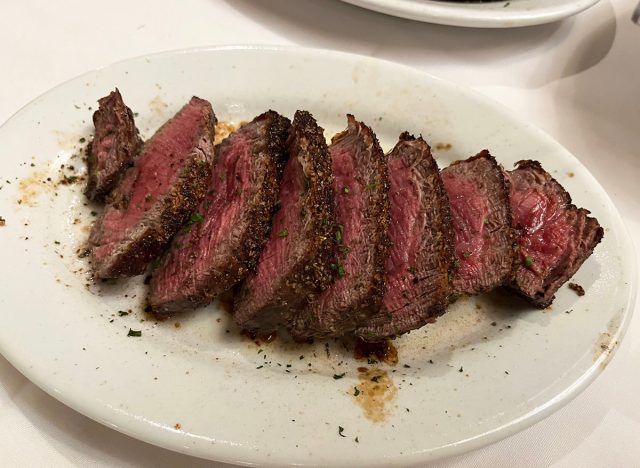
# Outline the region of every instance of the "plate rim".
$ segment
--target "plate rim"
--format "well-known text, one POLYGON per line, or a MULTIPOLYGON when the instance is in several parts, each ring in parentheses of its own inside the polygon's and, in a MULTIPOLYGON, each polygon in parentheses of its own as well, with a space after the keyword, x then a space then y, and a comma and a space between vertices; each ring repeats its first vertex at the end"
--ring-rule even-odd
MULTIPOLYGON (((352 61, 384 63, 388 66, 398 67, 407 73, 436 81, 441 85, 489 106, 536 134, 540 138, 560 147, 583 168, 585 174, 589 176, 602 192, 613 220, 623 228, 621 234, 635 255, 636 247, 627 225, 614 202, 595 177, 568 149, 540 128, 521 117, 505 105, 468 86, 447 80, 402 63, 353 53, 321 48, 285 45, 241 44, 182 48, 138 55, 113 62, 87 71, 64 81, 48 89, 21 107, 0 125, 0 135, 7 124, 49 93, 74 81, 108 68, 129 62, 163 56, 209 53, 219 51, 265 50, 278 53, 291 51, 352 61)), ((627 331, 634 312, 638 294, 638 265, 630 261, 629 295, 619 325, 610 339, 619 343, 608 352, 601 354, 583 374, 567 388, 543 405, 534 408, 519 418, 484 433, 431 450, 422 450, 367 464, 368 466, 415 465, 471 451, 491 444, 522 431, 554 413, 578 396, 602 373, 617 351, 627 331)), ((239 459, 236 449, 225 445, 217 446, 215 452, 202 453, 184 446, 177 438, 168 443, 162 440, 165 431, 136 431, 134 423, 129 428, 120 426, 114 422, 115 418, 104 418, 105 412, 94 405, 87 405, 69 398, 44 379, 39 379, 35 372, 30 372, 28 364, 17 356, 0 339, 0 352, 9 363, 40 389, 73 410, 101 424, 133 438, 165 449, 200 458, 241 465, 279 466, 286 461, 277 459, 267 460, 243 456, 239 459)), ((340 462, 345 466, 360 466, 357 460, 340 462)), ((313 460, 301 465, 316 465, 313 460)))
POLYGON ((574 2, 556 6, 552 5, 538 11, 515 13, 507 9, 482 11, 471 5, 468 11, 462 10, 458 7, 428 0, 424 2, 417 3, 413 0, 400 0, 399 6, 392 6, 388 0, 341 0, 349 4, 380 13, 416 21, 453 26, 477 28, 493 28, 497 29, 506 28, 534 26, 555 22, 572 16, 584 11, 598 3, 601 0, 571 0, 574 2))

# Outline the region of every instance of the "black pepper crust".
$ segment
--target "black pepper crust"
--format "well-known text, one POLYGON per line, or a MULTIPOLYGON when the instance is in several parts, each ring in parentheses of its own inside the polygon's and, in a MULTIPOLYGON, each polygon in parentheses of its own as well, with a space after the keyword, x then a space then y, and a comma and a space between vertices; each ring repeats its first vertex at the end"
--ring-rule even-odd
MULTIPOLYGON (((121 240, 109 256, 101 261, 93 258, 95 276, 99 278, 114 278, 138 275, 144 273, 149 262, 158 256, 173 236, 187 220, 189 216, 207 192, 212 173, 213 141, 217 120, 208 102, 208 113, 205 129, 195 148, 184 163, 176 181, 168 192, 150 208, 134 229, 121 240)), ((101 244, 103 214, 93 226, 89 241, 92 249, 101 244)), ((128 202, 129 193, 120 193, 116 190, 109 199, 109 204, 117 209, 123 209, 128 202)), ((134 167, 128 170, 138 170, 134 167)))
MULTIPOLYGON (((364 323, 380 309, 384 293, 384 280, 385 266, 390 247, 389 232, 390 214, 389 185, 387 161, 387 157, 382 150, 376 136, 370 127, 360 122, 362 133, 366 142, 372 146, 372 156, 376 161, 374 181, 379 190, 369 190, 369 200, 367 207, 366 219, 371 220, 370 225, 375 227, 369 239, 377 247, 373 261, 373 276, 368 289, 368 293, 364 295, 364 300, 359 306, 360 311, 357 315, 357 319, 352 330, 364 323)), ((347 114, 348 120, 356 120, 353 115, 347 114)))
MULTIPOLYGON (((592 254, 595 248, 601 241, 604 235, 604 231, 596 218, 589 216, 590 210, 576 207, 572 200, 571 196, 558 181, 547 172, 537 160, 522 160, 515 163, 515 168, 513 172, 517 170, 528 170, 541 175, 546 179, 545 185, 553 185, 565 206, 566 211, 574 211, 580 216, 585 216, 585 227, 577 234, 586 242, 580 254, 572 265, 561 264, 553 270, 543 282, 543 290, 531 295, 523 291, 522 286, 518 281, 517 273, 523 266, 517 253, 514 260, 513 278, 505 286, 510 291, 521 297, 537 308, 544 309, 550 306, 555 298, 555 293, 570 277, 574 275, 587 258, 592 254), (591 231, 585 231, 587 223, 591 226, 591 231), (564 271, 558 268, 564 266, 564 271)), ((518 237, 520 232, 520 226, 514 226, 518 237)))
POLYGON ((287 158, 286 143, 291 123, 289 119, 272 110, 270 110, 256 119, 270 119, 266 132, 266 147, 263 154, 258 153, 255 157, 265 157, 263 172, 258 176, 262 178, 260 188, 255 195, 247 217, 252 220, 245 232, 240 243, 245 248, 230 264, 237 264, 230 268, 230 272, 236 272, 229 276, 229 287, 241 280, 249 273, 255 270, 259 256, 268 239, 271 226, 271 219, 278 205, 280 184, 285 163, 287 158))
POLYGON ((135 158, 142 148, 143 142, 134 123, 134 115, 130 108, 125 105, 117 87, 109 96, 98 99, 99 107, 93 114, 93 120, 95 131, 94 139, 88 145, 86 151, 86 160, 88 176, 87 185, 85 189, 85 195, 90 199, 96 201, 104 201, 105 198, 117 184, 127 168, 133 164, 135 158), (98 144, 97 140, 107 136, 113 136, 116 156, 111 162, 114 166, 100 171, 97 166, 98 162, 94 150, 94 145, 98 144))
POLYGON ((252 296, 251 283, 252 277, 248 278, 238 289, 234 308, 236 312, 234 316, 238 324, 253 333, 269 333, 281 326, 286 326, 300 310, 304 306, 331 283, 333 279, 333 273, 330 266, 334 259, 332 238, 335 231, 335 224, 333 212, 334 197, 330 155, 323 132, 311 114, 305 111, 296 111, 287 144, 290 159, 295 156, 300 162, 307 185, 300 213, 302 219, 300 225, 306 227, 297 240, 297 247, 304 248, 303 258, 282 274, 275 283, 269 303, 257 305, 258 309, 248 309, 252 296))
POLYGON ((312 300, 314 296, 324 290, 332 282, 334 277, 330 265, 334 259, 332 236, 335 232, 333 179, 330 156, 322 128, 318 126, 311 114, 305 111, 296 111, 294 118, 294 128, 289 141, 290 145, 295 143, 296 139, 303 141, 310 156, 308 160, 308 167, 304 167, 305 175, 310 183, 309 195, 305 204, 305 217, 312 222, 312 232, 316 234, 311 241, 311 252, 316 252, 312 262, 305 263, 300 270, 293 273, 294 280, 287 286, 292 286, 297 283, 305 286, 307 299, 312 300))
MULTIPOLYGON (((336 310, 327 310, 313 302, 303 313, 298 316, 290 328, 291 335, 298 341, 342 335, 352 332, 360 325, 367 322, 380 308, 384 292, 384 275, 387 256, 390 245, 388 232, 389 228, 390 204, 388 195, 389 185, 387 170, 387 158, 380 146, 377 138, 369 126, 356 120, 353 115, 347 114, 348 129, 332 137, 332 145, 343 138, 355 135, 362 139, 364 148, 370 148, 370 158, 366 163, 372 168, 366 184, 369 189, 364 192, 366 196, 364 217, 367 239, 362 241, 375 246, 374 252, 361 272, 346 272, 345 277, 336 281, 349 281, 353 277, 357 278, 351 286, 352 294, 346 301, 329 307, 336 310)), ((336 257, 340 258, 340 252, 336 250, 336 257)))
MULTIPOLYGON (((289 133, 290 121, 276 112, 269 110, 254 119, 251 124, 267 122, 263 135, 253 149, 252 156, 258 161, 254 163, 251 171, 253 184, 257 189, 250 201, 250 207, 245 214, 243 220, 245 227, 237 243, 237 248, 232 255, 227 256, 223 265, 196 279, 197 285, 194 292, 178 296, 169 301, 159 303, 155 300, 153 292, 156 287, 154 275, 150 283, 152 292, 149 302, 154 313, 159 316, 163 316, 208 304, 221 293, 229 289, 255 270, 259 256, 268 238, 271 225, 271 219, 276 209, 279 193, 279 188, 285 162, 287 157, 285 144, 289 133)), ((221 152, 230 141, 225 138, 215 150, 221 152)), ((170 260, 170 255, 165 255, 158 268, 170 260)), ((198 252, 194 251, 189 255, 198 256, 198 252)))

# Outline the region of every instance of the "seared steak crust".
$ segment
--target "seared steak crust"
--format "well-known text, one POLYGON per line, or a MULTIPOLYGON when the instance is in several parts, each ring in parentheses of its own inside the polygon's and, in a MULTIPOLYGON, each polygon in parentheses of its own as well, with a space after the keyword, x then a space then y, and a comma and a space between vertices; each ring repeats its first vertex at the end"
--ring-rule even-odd
POLYGON ((158 256, 174 234, 186 220, 206 192, 210 180, 216 119, 210 104, 204 100, 194 97, 171 120, 164 124, 146 144, 134 166, 130 168, 112 194, 103 214, 94 224, 89 238, 95 274, 97 278, 110 278, 142 274, 151 260, 158 256))
POLYGON ((491 290, 509 280, 516 252, 515 247, 515 231, 512 224, 508 187, 501 167, 486 149, 477 155, 462 161, 455 162, 441 172, 442 177, 451 205, 455 238, 455 259, 452 283, 454 295, 461 294, 473 295, 491 290))
POLYGON ((268 238, 271 218, 277 205, 279 187, 286 155, 285 147, 291 121, 273 111, 268 111, 242 127, 223 141, 216 149, 216 161, 210 189, 197 210, 194 221, 176 236, 167 252, 151 277, 149 303, 157 314, 168 314, 207 304, 220 293, 229 289, 255 269, 261 251, 268 238))
POLYGON ((333 239, 335 228, 333 217, 333 180, 329 153, 322 129, 307 111, 297 111, 293 121, 291 133, 287 144, 289 155, 285 168, 279 196, 281 207, 274 217, 270 238, 263 251, 255 274, 249 276, 238 289, 234 310, 234 319, 239 326, 252 332, 269 333, 274 331, 280 326, 287 326, 300 309, 327 287, 334 277, 330 266, 333 260, 333 239))
POLYGON ((333 266, 336 273, 336 281, 294 319, 291 328, 292 335, 298 339, 306 339, 312 337, 340 336, 353 331, 359 325, 364 323, 379 310, 384 290, 384 270, 388 249, 389 208, 387 168, 386 159, 374 134, 369 127, 348 115, 348 129, 335 136, 330 147, 336 204, 336 219, 338 223, 335 235, 337 258, 333 266))
POLYGON ((421 138, 417 139, 405 132, 388 156, 390 185, 389 196, 391 203, 391 224, 389 232, 391 247, 385 266, 384 296, 380 310, 356 330, 356 335, 367 341, 377 341, 404 333, 433 321, 446 310, 450 290, 449 279, 453 261, 453 235, 449 203, 437 165, 431 154, 429 145, 421 138))
POLYGON ((525 160, 517 163, 516 169, 507 173, 510 184, 510 199, 514 224, 519 232, 519 251, 516 258, 514 278, 508 287, 540 308, 548 307, 552 302, 559 287, 569 279, 592 253, 595 247, 601 240, 604 233, 597 220, 589 216, 588 210, 573 205, 569 193, 536 161, 525 160))
POLYGON ((133 112, 125 105, 118 89, 117 88, 107 96, 99 99, 99 109, 94 112, 93 119, 95 130, 94 137, 88 148, 87 155, 88 182, 85 191, 86 196, 92 200, 101 201, 110 193, 127 169, 132 165, 143 144, 135 125, 133 112))

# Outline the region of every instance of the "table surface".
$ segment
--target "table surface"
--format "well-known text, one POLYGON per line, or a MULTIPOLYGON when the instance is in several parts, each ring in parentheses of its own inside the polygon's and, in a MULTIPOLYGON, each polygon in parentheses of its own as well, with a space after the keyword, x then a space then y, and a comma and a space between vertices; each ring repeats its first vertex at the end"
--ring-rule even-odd
MULTIPOLYGON (((26 0, 4 3, 0 9, 0 123, 28 102, 59 83, 84 72, 122 59, 160 51, 206 45, 243 44, 297 45, 348 51, 393 60, 473 88, 503 103, 557 139, 583 162, 613 198, 635 240, 640 238, 640 28, 630 21, 636 0, 601 0, 594 8, 563 22, 535 27, 506 30, 465 29, 414 22, 374 13, 334 0, 182 0, 112 0, 108 2, 26 0)), ((478 466, 483 467, 510 466, 516 461, 520 467, 561 467, 640 466, 640 330, 639 304, 627 334, 611 364, 585 392, 549 418, 520 433, 485 448, 432 464, 437 467, 478 466)), ((126 437, 73 411, 38 389, 0 356, 0 450, 5 466, 221 466, 172 452, 126 437)))

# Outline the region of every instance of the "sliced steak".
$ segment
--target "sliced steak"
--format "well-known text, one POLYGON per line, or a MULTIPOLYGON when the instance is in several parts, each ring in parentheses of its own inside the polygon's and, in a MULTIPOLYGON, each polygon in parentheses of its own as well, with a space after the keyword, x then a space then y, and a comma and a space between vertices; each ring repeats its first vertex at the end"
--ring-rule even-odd
POLYGON ((87 156, 88 182, 85 192, 88 198, 101 202, 112 190, 125 172, 132 165, 142 145, 138 130, 135 125, 133 112, 125 105, 118 89, 117 88, 107 96, 99 99, 99 109, 94 112, 93 119, 95 130, 94 137, 88 148, 87 156))
POLYGON ((234 318, 237 324, 244 329, 262 333, 269 333, 289 324, 297 312, 327 287, 333 278, 332 270, 335 224, 333 218, 333 180, 329 153, 322 129, 308 112, 298 111, 295 115, 288 144, 289 158, 285 166, 279 197, 281 207, 273 219, 271 235, 261 255, 255 274, 249 276, 238 289, 234 310, 234 318))
POLYGON ((387 169, 386 159, 372 130, 349 114, 347 130, 335 136, 330 147, 336 204, 335 214, 338 225, 335 232, 338 254, 337 259, 333 265, 336 275, 336 281, 297 316, 291 328, 292 335, 299 339, 314 337, 339 336, 352 331, 360 324, 365 322, 379 309, 384 288, 383 274, 388 248, 389 207, 387 169))
POLYGON ((384 338, 398 335, 420 327, 444 313, 450 291, 449 278, 453 262, 453 235, 449 203, 437 165, 431 154, 429 145, 421 138, 417 139, 405 132, 388 157, 391 207, 390 237, 391 245, 390 253, 386 261, 384 280, 384 298, 379 312, 356 330, 356 334, 366 341, 378 341, 384 338))
POLYGON ((520 161, 517 165, 516 169, 507 173, 510 184, 510 201, 514 224, 519 231, 518 245, 519 251, 516 261, 515 277, 510 287, 535 305, 542 308, 549 306, 553 300, 556 292, 579 268, 590 255, 603 236, 603 230, 596 219, 588 216, 590 211, 573 206, 569 195, 561 185, 535 161, 520 161))
POLYGON ((488 291, 501 285, 510 278, 515 255, 515 234, 512 223, 508 189, 502 169, 486 149, 477 155, 466 160, 455 162, 441 172, 442 179, 450 202, 455 240, 455 258, 452 279, 453 293, 473 295, 488 291))
POLYGON ((207 304, 218 294, 227 290, 255 269, 259 255, 269 235, 270 221, 277 203, 279 186, 286 157, 286 141, 290 126, 290 121, 272 110, 261 115, 226 138, 216 149, 216 158, 210 190, 191 218, 190 224, 177 235, 152 275, 149 302, 155 312, 159 314, 167 314, 207 304))
POLYGON ((95 274, 98 278, 108 278, 137 275, 143 273, 149 261, 158 256, 172 237, 193 211, 206 192, 210 182, 213 158, 213 142, 216 120, 210 102, 194 97, 173 118, 163 125, 145 145, 134 166, 128 169, 123 178, 112 194, 103 214, 94 225, 89 238, 95 274))

